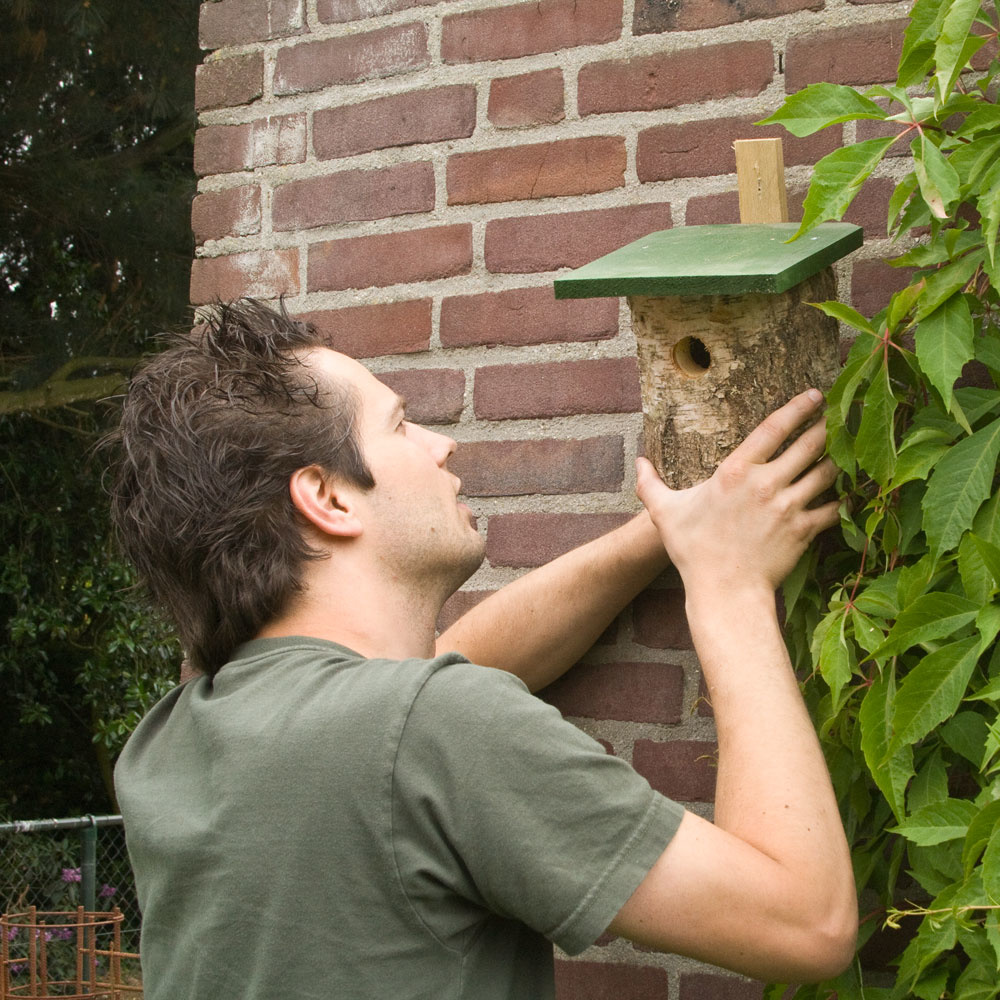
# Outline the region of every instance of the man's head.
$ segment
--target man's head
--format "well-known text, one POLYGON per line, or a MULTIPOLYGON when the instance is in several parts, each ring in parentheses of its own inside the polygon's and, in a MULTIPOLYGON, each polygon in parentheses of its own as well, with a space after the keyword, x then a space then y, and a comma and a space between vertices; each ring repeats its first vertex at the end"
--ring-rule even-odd
POLYGON ((304 521, 290 498, 289 483, 296 470, 313 465, 364 492, 375 486, 356 431, 359 397, 352 382, 326 376, 305 361, 323 343, 314 329, 252 300, 221 306, 194 332, 174 337, 165 351, 151 359, 133 378, 126 396, 120 426, 113 438, 119 449, 113 485, 112 516, 120 541, 155 599, 171 615, 193 667, 213 675, 239 643, 249 639, 285 608, 302 586, 305 564, 326 554, 309 545, 303 535, 304 521))

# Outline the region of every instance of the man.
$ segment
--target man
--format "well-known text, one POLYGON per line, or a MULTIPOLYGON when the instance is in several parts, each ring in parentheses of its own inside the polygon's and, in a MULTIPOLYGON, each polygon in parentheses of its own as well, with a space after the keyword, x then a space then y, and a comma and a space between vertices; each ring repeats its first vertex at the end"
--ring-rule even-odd
POLYGON ((850 860, 825 765, 786 655, 776 619, 773 592, 815 534, 836 521, 835 505, 809 506, 834 478, 819 421, 771 460, 787 437, 820 409, 819 393, 798 396, 757 428, 709 481, 689 490, 672 492, 640 461, 638 493, 647 510, 620 529, 504 587, 434 639, 439 608, 483 559, 483 544, 447 464, 456 442, 406 421, 405 403, 357 362, 324 347, 310 328, 252 301, 221 307, 202 329, 177 341, 133 379, 123 411, 113 507, 118 533, 153 595, 172 614, 198 676, 171 693, 140 724, 118 762, 117 784, 143 917, 144 989, 149 1000, 311 997, 537 998, 553 995, 551 941, 576 954, 608 929, 649 947, 683 953, 765 979, 816 979, 837 973, 852 957, 857 913, 850 860), (714 706, 720 749, 715 823, 686 812, 532 695, 572 664, 620 609, 667 565, 668 553, 684 579, 689 623, 714 706))

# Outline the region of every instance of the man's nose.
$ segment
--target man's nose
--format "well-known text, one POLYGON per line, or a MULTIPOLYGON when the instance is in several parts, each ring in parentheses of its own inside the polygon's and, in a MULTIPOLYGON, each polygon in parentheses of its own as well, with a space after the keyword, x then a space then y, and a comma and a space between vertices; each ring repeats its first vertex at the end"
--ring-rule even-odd
POLYGON ((434 458, 438 465, 444 466, 448 459, 455 451, 458 443, 447 435, 419 426, 419 431, 423 438, 425 446, 434 458))

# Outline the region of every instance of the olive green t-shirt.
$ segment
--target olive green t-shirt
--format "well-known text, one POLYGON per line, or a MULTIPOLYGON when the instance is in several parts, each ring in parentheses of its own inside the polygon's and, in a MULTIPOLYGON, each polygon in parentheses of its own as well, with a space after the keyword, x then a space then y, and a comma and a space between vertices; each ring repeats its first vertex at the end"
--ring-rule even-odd
POLYGON ((213 680, 198 677, 167 695, 139 725, 118 761, 116 783, 143 919, 141 947, 146 1000, 406 1000, 539 1000, 553 995, 552 942, 574 955, 600 936, 667 845, 681 818, 682 808, 652 790, 644 779, 536 697, 512 674, 472 665, 455 653, 428 660, 369 660, 331 642, 299 637, 247 642, 213 680))

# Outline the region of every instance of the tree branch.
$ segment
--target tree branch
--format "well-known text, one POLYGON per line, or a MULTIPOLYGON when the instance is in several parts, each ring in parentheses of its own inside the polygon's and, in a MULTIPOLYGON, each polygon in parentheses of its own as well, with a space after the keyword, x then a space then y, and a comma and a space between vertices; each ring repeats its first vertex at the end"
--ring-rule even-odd
POLYGON ((63 407, 82 402, 94 402, 121 392, 126 385, 128 372, 139 358, 79 358, 67 363, 40 385, 21 390, 0 391, 0 414, 31 413, 63 407), (113 367, 117 370, 107 374, 75 379, 66 379, 66 375, 83 367, 98 367, 113 367))

